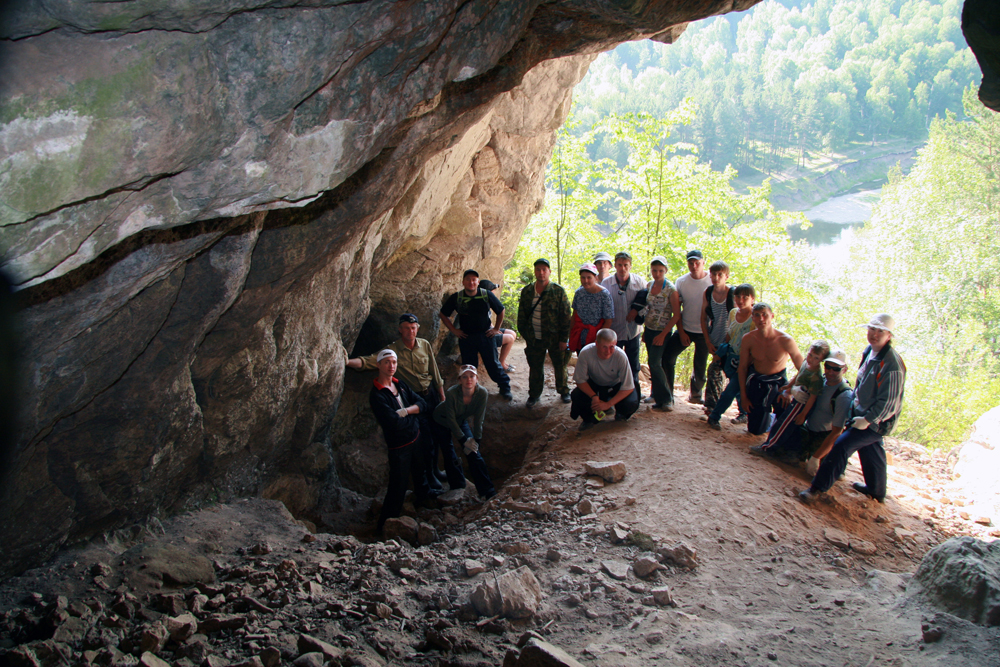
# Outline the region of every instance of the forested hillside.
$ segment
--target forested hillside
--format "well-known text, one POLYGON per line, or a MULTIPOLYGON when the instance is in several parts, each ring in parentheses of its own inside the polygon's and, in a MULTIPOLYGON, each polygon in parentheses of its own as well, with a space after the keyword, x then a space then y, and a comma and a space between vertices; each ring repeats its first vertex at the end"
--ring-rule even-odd
MULTIPOLYGON (((700 108, 691 125, 677 129, 676 138, 699 146, 701 157, 719 169, 731 163, 744 177, 750 169, 766 172, 807 160, 810 152, 840 150, 851 143, 903 138, 915 144, 925 139, 932 119, 950 109, 961 114, 963 89, 980 80, 979 68, 960 31, 961 0, 768 0, 745 13, 731 14, 690 25, 674 46, 647 41, 629 43, 599 57, 575 92, 575 114, 581 133, 610 113, 645 112, 661 118, 690 97, 700 108)), ((613 157, 621 164, 623 146, 597 144, 591 153, 596 157, 613 157)))

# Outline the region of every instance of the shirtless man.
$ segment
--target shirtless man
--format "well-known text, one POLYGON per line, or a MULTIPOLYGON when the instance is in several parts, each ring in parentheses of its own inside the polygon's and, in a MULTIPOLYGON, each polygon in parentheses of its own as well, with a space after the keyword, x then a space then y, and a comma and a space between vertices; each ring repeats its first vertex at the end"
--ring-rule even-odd
POLYGON ((748 415, 747 428, 751 434, 760 435, 769 431, 773 419, 773 411, 778 407, 775 400, 786 383, 786 367, 790 358, 797 369, 803 364, 803 356, 791 336, 773 327, 774 316, 771 307, 766 302, 758 302, 753 307, 752 316, 756 329, 743 336, 739 370, 739 383, 744 390, 741 397, 742 410, 748 415))

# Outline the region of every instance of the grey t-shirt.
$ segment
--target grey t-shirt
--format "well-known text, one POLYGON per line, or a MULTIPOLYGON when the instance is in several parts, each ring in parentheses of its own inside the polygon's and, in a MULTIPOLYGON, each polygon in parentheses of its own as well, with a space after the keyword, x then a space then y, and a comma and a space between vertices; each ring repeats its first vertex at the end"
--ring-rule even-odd
POLYGON ((620 390, 630 390, 635 388, 627 355, 621 348, 616 347, 612 348, 612 356, 606 360, 601 360, 598 356, 596 344, 592 343, 582 348, 579 354, 574 375, 574 381, 579 385, 584 384, 589 380, 593 380, 596 385, 608 387, 621 383, 620 390))
POLYGON ((832 431, 834 423, 843 428, 847 420, 851 403, 853 399, 853 392, 850 388, 837 397, 835 406, 831 410, 831 399, 838 385, 829 385, 824 377, 822 392, 818 396, 806 424, 808 430, 815 432, 832 431))

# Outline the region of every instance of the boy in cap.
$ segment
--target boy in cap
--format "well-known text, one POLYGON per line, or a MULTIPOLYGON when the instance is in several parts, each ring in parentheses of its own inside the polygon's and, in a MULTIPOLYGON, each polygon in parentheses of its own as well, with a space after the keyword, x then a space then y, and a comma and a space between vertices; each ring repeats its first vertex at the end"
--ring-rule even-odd
POLYGON ((467 269, 463 275, 463 289, 449 296, 439 313, 439 317, 448 330, 458 338, 462 364, 477 366, 481 357, 484 366, 491 379, 498 385, 500 396, 508 401, 512 399, 509 377, 499 363, 495 337, 500 332, 504 316, 504 307, 493 293, 479 286, 479 273, 473 269, 467 269), (450 315, 457 311, 459 315, 459 327, 454 326, 450 315), (490 310, 497 314, 496 324, 492 326, 490 310))
POLYGON ((453 386, 448 389, 444 401, 438 405, 434 412, 435 421, 448 429, 455 438, 466 457, 474 484, 480 497, 487 500, 497 494, 488 472, 487 466, 480 452, 488 395, 487 390, 478 384, 476 366, 464 365, 459 368, 459 384, 453 386), (472 426, 468 423, 472 418, 472 426))
POLYGON ((570 391, 568 387, 567 366, 570 354, 567 347, 571 323, 571 308, 564 290, 561 286, 551 281, 551 266, 546 258, 535 259, 533 267, 536 280, 522 289, 519 299, 518 316, 518 330, 522 332, 526 344, 525 354, 529 369, 529 395, 526 405, 531 408, 539 401, 544 385, 544 359, 547 352, 552 362, 556 388, 565 404, 570 402, 570 391))

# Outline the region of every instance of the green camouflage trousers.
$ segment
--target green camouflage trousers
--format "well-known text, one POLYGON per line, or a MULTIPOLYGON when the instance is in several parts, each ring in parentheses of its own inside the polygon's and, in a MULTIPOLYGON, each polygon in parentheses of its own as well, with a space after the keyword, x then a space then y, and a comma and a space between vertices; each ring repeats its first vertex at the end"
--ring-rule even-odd
POLYGON ((544 385, 544 362, 547 351, 552 361, 554 372, 556 389, 559 394, 569 394, 567 379, 567 366, 571 353, 567 351, 560 351, 558 342, 545 342, 526 339, 525 355, 529 368, 529 399, 537 399, 541 396, 544 385))

